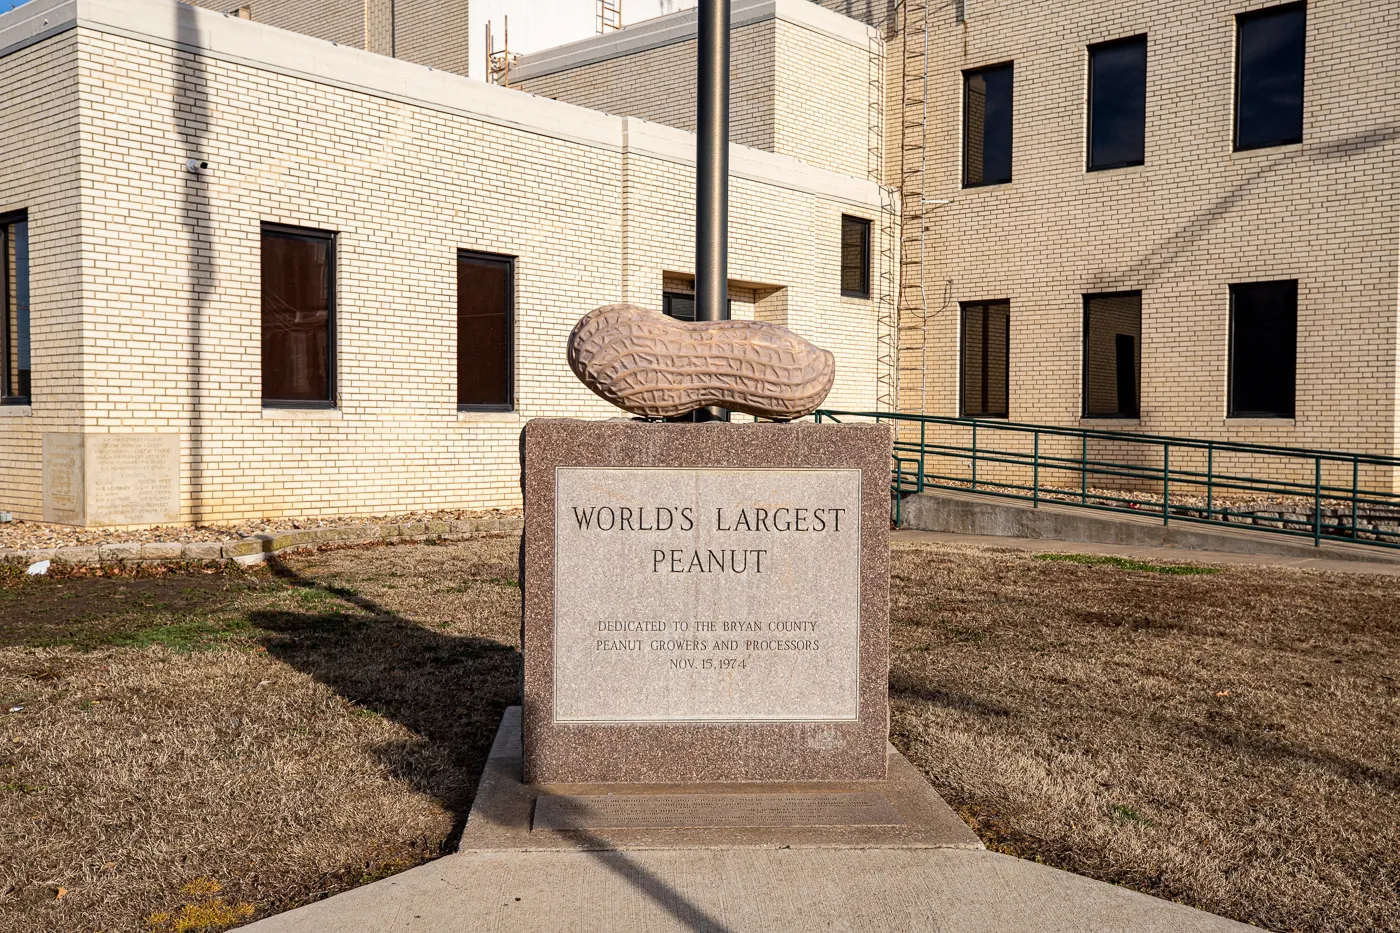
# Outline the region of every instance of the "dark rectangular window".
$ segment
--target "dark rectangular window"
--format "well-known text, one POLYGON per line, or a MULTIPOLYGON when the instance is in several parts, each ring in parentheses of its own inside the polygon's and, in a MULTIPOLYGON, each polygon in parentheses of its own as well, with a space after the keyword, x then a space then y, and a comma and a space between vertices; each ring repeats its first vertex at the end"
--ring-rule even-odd
POLYGON ((513 258, 460 251, 458 258, 457 317, 458 336, 457 347, 458 406, 471 409, 509 410, 513 408, 512 363, 513 329, 513 258))
POLYGON ((0 314, 4 315, 0 327, 0 376, 3 380, 0 390, 0 404, 29 404, 31 393, 30 308, 29 287, 29 242, 27 216, 22 213, 0 216, 0 292, 0 314))
POLYGON ((1112 293, 1084 296, 1083 395, 1083 416, 1093 418, 1136 418, 1140 415, 1141 335, 1141 292, 1112 293))
POLYGON ((696 314, 694 294, 667 292, 663 294, 663 314, 682 321, 693 322, 696 314))
POLYGON ((1147 37, 1142 35, 1089 47, 1089 121, 1088 169, 1097 170, 1144 164, 1147 64, 1147 37))
POLYGON ((265 405, 297 407, 328 407, 333 404, 334 284, 334 234, 265 224, 262 229, 261 283, 262 301, 262 398, 265 405))
POLYGON ((961 366, 962 373, 961 408, 963 417, 1009 417, 1009 300, 963 303, 962 308, 961 366))
POLYGON ((841 234, 841 294, 847 297, 868 298, 870 294, 870 254, 871 224, 869 220, 843 215, 841 234))
POLYGON ((1013 64, 1007 63, 964 73, 963 186, 970 187, 1011 182, 1012 176, 1013 64))
MULTIPOLYGON (((663 313, 668 316, 681 321, 692 322, 696 320, 696 305, 693 293, 675 292, 664 292, 663 297, 663 313)), ((728 299, 727 304, 727 310, 732 319, 733 299, 728 299)))
POLYGON ((1237 22, 1236 101, 1235 149, 1241 150, 1276 146, 1301 142, 1303 133, 1303 107, 1306 4, 1296 3, 1238 15, 1237 22))
POLYGON ((1295 414, 1297 316, 1297 280, 1231 285, 1229 413, 1231 417, 1267 417, 1292 418, 1295 414))

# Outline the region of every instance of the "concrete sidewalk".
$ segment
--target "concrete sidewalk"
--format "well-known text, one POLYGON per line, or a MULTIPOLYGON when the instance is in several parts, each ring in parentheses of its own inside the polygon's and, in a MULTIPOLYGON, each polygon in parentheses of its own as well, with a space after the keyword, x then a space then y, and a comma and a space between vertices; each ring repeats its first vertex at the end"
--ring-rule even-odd
POLYGON ((1352 574, 1400 576, 1400 564, 1329 558, 1246 554, 1211 550, 1085 542, 996 535, 978 535, 901 529, 890 533, 891 546, 914 544, 946 544, 1027 551, 1033 553, 1060 553, 1115 556, 1153 562, 1277 567, 1352 574))
POLYGON ((1254 928, 1113 886, 982 849, 743 849, 739 850, 656 850, 617 852, 476 852, 456 854, 376 883, 245 927, 251 933, 380 933, 403 930, 418 933, 540 933, 566 930, 575 933, 814 933, 818 931, 878 931, 882 933, 1240 933, 1254 928))
MULTIPOLYGON (((538 795, 585 792, 577 787, 544 789, 521 783, 520 709, 514 706, 504 715, 458 854, 244 928, 257 933, 468 933, 538 933, 565 930, 575 933, 813 933, 817 931, 883 931, 905 933, 1223 933, 1252 929, 1218 917, 1031 862, 986 851, 920 775, 892 749, 893 779, 861 785, 887 796, 910 832, 889 833, 890 827, 760 828, 722 832, 677 828, 666 833, 603 829, 571 840, 531 830, 538 795)), ((615 791, 620 795, 647 793, 632 785, 615 791)), ((797 784, 773 789, 791 793, 797 784)))

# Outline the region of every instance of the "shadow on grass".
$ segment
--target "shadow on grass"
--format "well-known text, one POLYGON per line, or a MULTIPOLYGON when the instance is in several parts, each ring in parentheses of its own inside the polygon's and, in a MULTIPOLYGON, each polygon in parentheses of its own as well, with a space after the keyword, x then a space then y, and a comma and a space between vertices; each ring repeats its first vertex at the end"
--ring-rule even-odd
MULTIPOLYGON (((262 642, 272 656, 308 674, 373 715, 383 715, 409 728, 426 742, 426 748, 397 746, 380 752, 393 773, 419 791, 435 796, 454 816, 454 829, 441 848, 444 855, 456 850, 500 719, 506 707, 520 702, 521 653, 517 650, 487 639, 439 634, 417 624, 355 591, 309 579, 274 557, 268 560, 268 570, 290 586, 324 594, 355 607, 359 612, 260 611, 249 616, 254 625, 270 633, 262 642)), ((625 852, 590 850, 589 854, 695 933, 729 933, 728 927, 625 852)), ((514 581, 491 580, 482 582, 513 585, 514 581)))
POLYGON ((351 589, 321 583, 272 558, 266 563, 272 574, 293 588, 326 595, 324 600, 307 600, 316 611, 260 610, 248 615, 252 625, 266 633, 261 640, 270 655, 307 674, 364 710, 363 715, 379 715, 404 725, 423 741, 381 748, 380 755, 392 773, 419 791, 437 798, 452 815, 455 825, 442 850, 453 851, 468 815, 478 780, 505 707, 519 702, 520 651, 492 640, 431 631, 351 589))

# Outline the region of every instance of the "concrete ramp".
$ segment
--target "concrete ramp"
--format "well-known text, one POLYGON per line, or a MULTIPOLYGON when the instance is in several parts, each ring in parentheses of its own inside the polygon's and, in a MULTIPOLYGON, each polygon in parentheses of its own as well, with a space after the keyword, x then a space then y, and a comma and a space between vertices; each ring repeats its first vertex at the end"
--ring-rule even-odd
POLYGON ((1161 516, 1112 513, 1067 504, 1042 502, 1037 508, 1030 502, 968 492, 937 490, 908 496, 902 503, 900 528, 964 535, 1025 538, 1114 545, 1210 551, 1296 559, 1309 558, 1400 564, 1400 551, 1358 544, 1327 542, 1317 548, 1310 540, 1222 525, 1218 526, 1175 520, 1165 525, 1161 516))

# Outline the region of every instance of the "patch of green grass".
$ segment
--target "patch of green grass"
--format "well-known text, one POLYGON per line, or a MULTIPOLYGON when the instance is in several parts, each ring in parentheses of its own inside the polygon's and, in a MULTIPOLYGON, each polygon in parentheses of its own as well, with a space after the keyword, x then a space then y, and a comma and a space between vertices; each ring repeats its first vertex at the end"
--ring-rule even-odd
POLYGON ((0 792, 8 792, 24 794, 35 794, 45 789, 43 786, 31 784, 26 782, 12 782, 0 784, 0 792))
POLYGON ((1150 826, 1154 825, 1152 821, 1138 810, 1130 806, 1124 805, 1115 805, 1110 808, 1110 815, 1125 821, 1139 824, 1145 826, 1150 826))
POLYGON ((242 616, 211 617, 198 615, 190 615, 175 618, 162 624, 110 629, 92 628, 80 628, 64 636, 47 640, 41 647, 66 646, 87 650, 109 647, 140 649, 159 646, 181 651, 202 650, 222 645, 234 640, 251 637, 259 633, 258 628, 242 616))
POLYGON ((1035 560, 1065 562, 1094 566, 1109 566, 1121 569, 1172 575, 1209 575, 1221 572, 1217 568, 1186 564, 1162 564, 1114 556, 1061 553, 1047 553, 1035 555, 1035 560))

